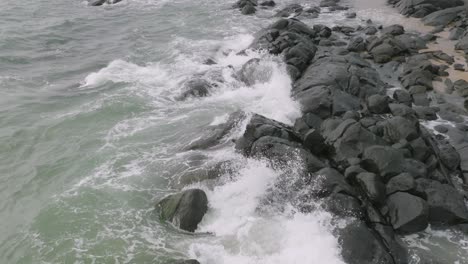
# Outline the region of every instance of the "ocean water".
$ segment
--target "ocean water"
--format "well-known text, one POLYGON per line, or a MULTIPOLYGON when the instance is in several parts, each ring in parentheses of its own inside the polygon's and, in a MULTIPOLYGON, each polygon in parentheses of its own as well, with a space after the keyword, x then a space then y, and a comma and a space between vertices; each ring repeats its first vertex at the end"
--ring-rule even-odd
MULTIPOLYGON (((269 194, 282 191, 275 185, 286 173, 294 178, 295 164, 291 164, 291 171, 275 171, 260 160, 245 159, 235 152, 231 143, 211 151, 184 151, 185 147, 201 136, 208 126, 224 123, 229 113, 238 110, 252 111, 291 125, 300 114, 299 105, 290 98, 291 81, 280 58, 250 51, 246 56, 235 55, 252 43, 255 32, 274 21, 271 10, 261 10, 254 16, 244 16, 230 7, 234 1, 198 0, 125 0, 119 4, 91 7, 81 0, 54 1, 37 0, 33 1, 0 1, 0 263, 161 263, 180 258, 195 258, 204 264, 257 263, 320 263, 341 264, 340 245, 332 233, 331 216, 322 210, 303 215, 287 202, 282 209, 262 204, 262 199, 269 194), (227 160, 231 161, 236 169, 210 182, 182 186, 203 188, 207 193, 211 207, 195 234, 187 234, 160 220, 153 207, 160 198, 181 189, 179 181, 187 172, 227 160), (183 83, 200 74, 219 83, 210 97, 177 101, 183 89, 183 83), (250 58, 262 58, 262 66, 270 74, 266 80, 247 87, 231 76, 250 58), (217 65, 202 64, 208 58, 215 60, 217 65)), ((324 14, 316 20, 305 20, 306 23, 349 24, 343 13, 324 14)), ((383 16, 374 11, 383 9, 366 9, 360 0, 357 11, 383 23, 391 23, 399 15, 383 16)), ((457 242, 449 259, 460 259, 468 245, 457 242)), ((242 134, 247 119, 229 137, 234 138, 242 134)), ((278 1, 279 8, 293 1, 278 1)), ((428 230, 427 234, 442 237, 439 233, 428 230)), ((315 5, 318 1, 306 1, 305 5, 315 5)), ((358 19, 350 24, 365 23, 358 19)))

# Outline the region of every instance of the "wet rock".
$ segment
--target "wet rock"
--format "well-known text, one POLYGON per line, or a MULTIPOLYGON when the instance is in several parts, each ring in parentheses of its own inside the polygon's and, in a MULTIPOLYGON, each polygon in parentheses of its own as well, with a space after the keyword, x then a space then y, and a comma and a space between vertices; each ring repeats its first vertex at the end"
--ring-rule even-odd
POLYGON ((464 33, 464 29, 459 27, 455 27, 450 30, 449 39, 452 40, 458 40, 462 37, 464 33))
POLYGON ((90 6, 100 6, 107 3, 108 4, 115 4, 120 2, 123 0, 89 0, 89 2, 88 2, 90 6))
POLYGON ((392 225, 395 230, 400 233, 407 234, 421 231, 426 229, 428 225, 429 212, 429 208, 426 202, 422 198, 406 193, 402 192, 398 192, 389 196, 387 202, 389 210, 389 214, 392 225))
POLYGON ((464 97, 468 97, 468 82, 462 79, 457 81, 454 84, 454 88, 457 93, 461 96, 464 97))
POLYGON ((190 189, 177 194, 169 195, 159 202, 157 206, 160 210, 161 219, 172 223, 179 228, 190 232, 194 232, 201 221, 208 208, 208 202, 207 197, 204 191, 199 189, 190 189))
POLYGON ((303 113, 313 113, 318 115, 323 118, 329 117, 332 112, 332 100, 331 95, 333 91, 340 90, 356 97, 363 99, 370 95, 383 92, 384 84, 380 79, 378 74, 368 63, 358 56, 350 54, 345 56, 334 56, 336 55, 322 57, 318 59, 306 69, 303 75, 295 84, 293 88, 293 95, 301 104, 303 113))
POLYGON ((384 96, 379 94, 375 94, 367 98, 367 106, 371 113, 378 114, 383 114, 389 112, 388 99, 390 99, 386 96, 384 96))
POLYGON ((270 7, 272 7, 276 6, 276 3, 272 0, 267 0, 262 2, 261 1, 260 6, 270 7))
POLYGON ((428 99, 426 94, 422 93, 418 93, 420 94, 414 94, 412 95, 413 103, 418 106, 429 106, 430 104, 430 103, 429 99, 428 99))
POLYGON ((395 57, 403 55, 409 51, 405 44, 397 39, 392 35, 385 35, 376 39, 369 44, 367 48, 376 63, 385 63, 391 61, 395 57))
POLYGON ((292 4, 288 5, 279 11, 274 15, 277 17, 288 17, 294 14, 299 14, 303 11, 303 7, 301 5, 297 4, 292 4))
POLYGON ((437 115, 437 111, 433 108, 425 106, 414 106, 413 108, 415 111, 419 119, 428 120, 436 120, 438 119, 437 115))
POLYGON ((329 132, 325 129, 324 129, 328 122, 324 122, 322 125, 322 132, 328 144, 334 147, 335 151, 335 155, 334 159, 337 161, 344 161, 350 158, 358 157, 364 150, 370 146, 377 145, 386 145, 387 143, 379 137, 363 127, 360 123, 352 119, 348 119, 341 123, 334 129, 329 132))
POLYGON ((242 8, 241 13, 244 15, 250 15, 255 13, 256 12, 256 8, 251 4, 247 4, 242 8))
POLYGON ((338 116, 350 111, 359 111, 361 108, 361 106, 359 98, 345 92, 339 90, 335 90, 332 95, 332 115, 334 116, 338 116))
POLYGON ((354 37, 350 42, 347 48, 349 51, 354 52, 362 52, 366 50, 367 43, 365 41, 362 37, 354 37))
POLYGON ((336 170, 331 168, 323 168, 315 173, 312 177, 313 184, 315 187, 314 192, 316 197, 327 197, 333 194, 339 193, 351 196, 356 198, 356 194, 353 187, 348 184, 345 180, 344 176, 336 170))
POLYGON ((261 60, 257 58, 253 58, 246 62, 242 67, 238 74, 240 80, 247 84, 249 87, 257 83, 264 83, 270 80, 272 74, 272 70, 269 66, 262 64, 261 60))
POLYGON ((392 258, 387 251, 387 250, 382 241, 377 237, 375 233, 368 228, 365 224, 359 221, 355 221, 347 225, 345 228, 337 230, 339 243, 342 247, 342 256, 345 262, 349 264, 373 264, 377 263, 386 264, 394 263, 392 258))
POLYGON ((454 171, 460 166, 461 159, 460 155, 452 145, 448 142, 439 142, 438 147, 439 152, 438 155, 440 160, 449 170, 454 171))
POLYGON ((351 18, 356 18, 357 14, 354 12, 349 12, 351 13, 347 13, 345 14, 346 18, 353 19, 351 18))
POLYGON ((404 118, 400 116, 395 116, 383 122, 382 123, 383 134, 383 138, 389 142, 396 143, 403 139, 409 141, 411 141, 419 137, 419 127, 417 121, 404 118))
POLYGON ((438 10, 450 8, 452 7, 463 6, 464 2, 460 0, 446 0, 442 1, 436 0, 421 0, 417 1, 409 0, 402 0, 397 2, 396 6, 399 10, 401 14, 415 17, 420 18, 424 17, 438 10))
POLYGON ((461 13, 466 10, 465 7, 462 6, 460 7, 449 8, 437 11, 423 18, 422 20, 426 25, 433 26, 446 26, 455 20, 459 15, 461 13))
POLYGON ((364 172, 359 174, 355 177, 356 179, 357 184, 358 184, 365 194, 373 203, 377 204, 381 204, 384 202, 386 193, 385 192, 385 186, 382 182, 380 178, 380 177, 373 173, 364 172))
POLYGON ((185 85, 184 92, 180 95, 178 99, 182 100, 186 99, 190 97, 205 97, 209 95, 210 91, 213 87, 214 85, 211 83, 203 79, 193 79, 188 81, 185 85))
POLYGON ((361 217, 363 213, 362 214, 362 209, 359 200, 352 196, 346 194, 340 193, 334 193, 329 196, 321 200, 321 205, 323 209, 339 217, 361 217))
POLYGON ((406 158, 404 161, 401 165, 401 172, 407 172, 411 174, 414 178, 426 178, 428 173, 426 165, 423 162, 413 159, 406 158))
POLYGON ((448 132, 449 129, 446 126, 442 125, 437 125, 433 128, 438 132, 440 133, 444 133, 444 134, 448 132))
POLYGON ((364 33, 367 35, 375 35, 378 31, 376 27, 372 26, 369 26, 365 28, 364 33))
POLYGON ((429 219, 430 223, 436 226, 441 226, 454 225, 462 223, 468 223, 468 210, 464 202, 464 197, 456 189, 449 185, 439 183, 435 181, 423 179, 416 180, 417 187, 420 191, 426 194, 429 207, 429 219))
POLYGON ((381 35, 389 34, 394 36, 401 35, 405 33, 404 27, 400 25, 393 25, 386 27, 382 29, 381 33, 383 34, 381 35))
POLYGON ((345 174, 345 178, 349 181, 351 182, 355 181, 356 176, 361 173, 367 172, 359 166, 357 165, 353 165, 347 168, 346 167, 345 174))
POLYGON ((408 106, 411 106, 412 102, 412 100, 411 96, 407 91, 400 89, 397 90, 396 89, 393 95, 393 99, 402 104, 404 104, 408 106))
POLYGON ((298 78, 310 63, 310 62, 314 57, 317 50, 313 42, 318 32, 299 21, 294 19, 280 19, 275 23, 260 32, 249 48, 256 49, 265 50, 275 55, 282 54, 287 65, 291 68, 296 68, 299 74, 294 75, 294 79, 298 78))
POLYGON ((414 179, 412 175, 408 173, 402 173, 398 175, 389 180, 389 181, 386 186, 386 194, 389 195, 393 194, 397 192, 406 192, 410 193, 411 191, 415 189, 416 185, 414 179))
POLYGON ((389 106, 391 113, 395 116, 400 116, 406 118, 415 118, 416 116, 416 112, 410 107, 406 105, 402 104, 389 104, 389 106))
POLYGON ((326 149, 325 141, 319 130, 320 129, 313 129, 315 128, 311 129, 306 133, 305 134, 303 138, 303 145, 308 149, 314 154, 319 155, 326 149))
POLYGON ((186 150, 207 149, 223 143, 225 141, 225 137, 235 128, 240 124, 240 122, 246 118, 246 113, 242 111, 238 111, 231 114, 228 119, 225 123, 219 125, 213 126, 207 128, 206 126, 203 127, 204 135, 190 143, 187 147, 183 148, 186 150))
POLYGON ((403 153, 400 151, 391 147, 385 146, 372 146, 365 149, 362 160, 361 165, 365 170, 381 175, 386 181, 395 176, 405 171, 405 161, 403 153))

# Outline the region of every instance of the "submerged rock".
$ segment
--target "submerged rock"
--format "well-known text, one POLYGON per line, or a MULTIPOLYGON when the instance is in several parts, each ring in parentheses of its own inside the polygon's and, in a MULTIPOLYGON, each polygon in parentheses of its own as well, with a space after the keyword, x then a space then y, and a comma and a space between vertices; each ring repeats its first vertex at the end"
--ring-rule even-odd
POLYGON ((170 195, 161 200, 157 205, 160 210, 161 219, 172 223, 179 228, 193 233, 197 228, 208 208, 208 202, 207 197, 204 191, 199 189, 191 189, 176 194, 170 195))

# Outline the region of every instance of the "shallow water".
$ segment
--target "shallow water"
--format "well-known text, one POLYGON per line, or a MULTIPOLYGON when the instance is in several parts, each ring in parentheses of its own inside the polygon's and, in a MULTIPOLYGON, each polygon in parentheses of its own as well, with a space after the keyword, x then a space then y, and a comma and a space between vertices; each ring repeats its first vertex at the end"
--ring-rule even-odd
MULTIPOLYGON (((231 145, 212 151, 183 151, 184 147, 200 136, 207 126, 223 122, 229 113, 239 109, 256 112, 289 124, 300 115, 298 104, 289 97, 291 83, 280 58, 256 53, 240 56, 236 54, 250 44, 256 31, 272 22, 271 11, 263 10, 256 16, 243 16, 236 10, 229 9, 233 1, 186 1, 127 0, 114 6, 90 7, 80 0, 62 1, 39 0, 32 2, 0 2, 0 205, 0 263, 161 263, 174 258, 196 258, 204 263, 341 263, 339 243, 331 233, 330 215, 319 210, 310 214, 299 214, 291 204, 280 210, 262 205, 262 197, 273 191, 284 172, 272 170, 261 161, 245 159, 234 152, 231 145), (223 175, 215 183, 194 185, 207 191, 210 209, 196 234, 186 234, 159 220, 153 209, 155 202, 176 189, 174 184, 186 171, 229 159, 239 166, 234 174, 223 175), (177 102, 184 82, 193 76, 207 71, 224 80, 210 97, 177 102), (268 81, 246 87, 231 77, 248 59, 264 57, 264 66, 272 73, 268 81), (209 57, 219 63, 211 66, 202 64, 209 57)), ((323 15, 306 23, 348 24, 343 12, 323 15)), ((358 5, 358 11, 381 23, 387 23, 400 16, 394 13, 388 18, 358 5)), ((231 137, 242 133, 242 124, 231 137)), ((280 2, 280 7, 290 2, 280 2)))

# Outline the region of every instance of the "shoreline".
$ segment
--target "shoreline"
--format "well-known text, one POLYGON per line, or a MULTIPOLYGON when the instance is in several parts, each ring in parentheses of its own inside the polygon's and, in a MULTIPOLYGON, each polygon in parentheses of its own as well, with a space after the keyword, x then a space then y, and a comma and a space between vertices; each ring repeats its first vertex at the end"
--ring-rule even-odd
MULTIPOLYGON (((323 0, 319 8, 305 8, 296 4, 283 8, 269 27, 260 31, 249 49, 266 51, 271 54, 282 56, 293 84, 291 94, 301 105, 302 115, 292 127, 254 113, 236 112, 229 117, 227 122, 210 128, 212 134, 192 144, 191 149, 211 149, 230 142, 230 133, 247 120, 246 130, 234 143, 236 150, 247 158, 268 160, 269 166, 275 169, 286 169, 291 160, 300 160, 298 185, 308 193, 294 196, 298 212, 324 210, 333 214, 336 219, 348 218, 348 226, 333 230, 342 247, 342 259, 349 264, 384 263, 407 263, 416 257, 422 263, 439 258, 429 252, 408 252, 408 246, 401 240, 404 235, 415 234, 429 227, 442 229, 457 228, 468 235, 468 210, 465 203, 468 196, 468 149, 466 109, 459 108, 467 101, 460 103, 461 97, 436 94, 432 91, 445 91, 446 79, 452 77, 458 79, 467 73, 449 69, 451 53, 446 51, 455 43, 447 42, 436 44, 430 32, 408 32, 400 25, 381 27, 371 21, 364 27, 357 27, 315 25, 311 27, 301 22, 301 18, 317 16, 324 10, 331 12, 345 10, 338 0, 323 0), (435 131, 428 129, 428 123, 444 124, 446 120, 453 123, 434 127, 435 131), (308 208, 305 202, 312 200, 320 204, 317 208, 308 208), (395 78, 399 86, 394 87, 395 78)), ((209 198, 202 189, 187 189, 179 193, 168 196, 157 204, 162 220, 172 222, 176 227, 194 233, 209 208, 209 198)), ((257 69, 261 59, 250 59, 235 76, 248 85, 259 80, 257 69)), ((181 99, 208 96, 214 84, 204 81, 190 82, 181 99)), ((233 6, 246 15, 254 14, 257 7, 271 8, 271 1, 241 0, 233 6)), ((451 86, 454 93, 468 89, 468 84, 454 82, 451 86)), ((230 164, 213 169, 211 177, 217 178, 230 164)), ((357 14, 349 11, 349 19, 360 19, 357 14)), ((185 260, 177 263, 200 263, 195 260, 185 260)))

